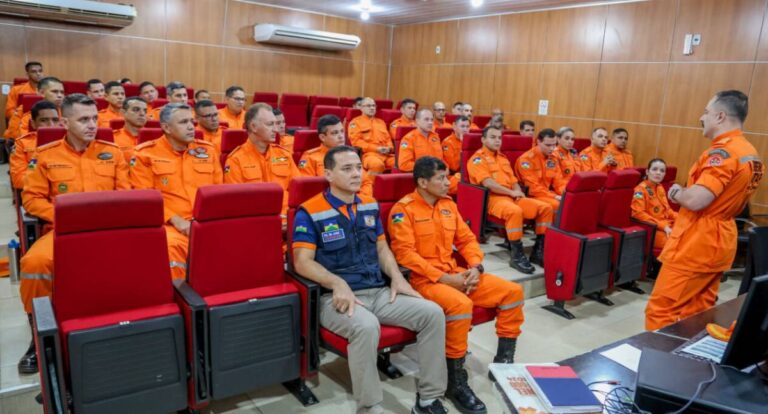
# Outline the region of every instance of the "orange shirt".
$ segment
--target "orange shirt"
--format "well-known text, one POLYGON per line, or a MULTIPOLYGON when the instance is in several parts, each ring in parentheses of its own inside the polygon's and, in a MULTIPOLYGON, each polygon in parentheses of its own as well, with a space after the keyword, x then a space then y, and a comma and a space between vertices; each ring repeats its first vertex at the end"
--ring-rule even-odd
POLYGON ((294 152, 294 145, 295 137, 292 135, 285 134, 287 135, 281 135, 280 137, 280 141, 279 145, 284 148, 288 150, 292 153, 294 152))
POLYGON ((224 170, 224 183, 247 183, 274 182, 280 184, 284 191, 282 213, 285 217, 287 210, 288 195, 287 191, 290 181, 294 178, 301 176, 300 172, 293 160, 292 155, 287 149, 273 144, 268 146, 266 151, 263 155, 250 139, 243 144, 234 149, 227 158, 224 170))
POLYGON ((572 177, 574 173, 581 171, 581 167, 577 151, 575 149, 567 150, 562 147, 557 146, 553 154, 559 165, 563 178, 567 182, 572 177))
POLYGON ((438 199, 434 205, 429 205, 418 192, 414 191, 396 203, 392 208, 388 222, 391 249, 398 263, 403 266, 412 270, 410 282, 416 284, 428 282, 436 283, 444 273, 456 273, 459 267, 453 255, 454 245, 470 267, 480 264, 484 256, 474 235, 462 218, 455 203, 448 197, 438 199))
POLYGON ((518 176, 528 188, 528 195, 532 197, 554 197, 562 194, 567 183, 563 176, 557 161, 552 155, 546 158, 538 146, 519 156, 515 166, 515 171, 518 176))
POLYGON ((443 121, 442 123, 435 118, 433 121, 433 131, 435 131, 439 128, 453 128, 452 124, 446 121, 443 121))
POLYGON ((398 154, 397 167, 400 171, 409 172, 413 171, 416 160, 425 156, 432 156, 442 160, 443 158, 443 149, 438 134, 434 132, 430 131, 426 138, 418 128, 410 132, 404 136, 401 142, 398 154))
MULTIPOLYGON (((159 121, 160 119, 160 113, 162 109, 165 106, 160 106, 162 107, 152 108, 147 111, 147 118, 150 119, 159 121)), ((150 105, 151 107, 151 104, 147 104, 150 105)))
POLYGON ((126 161, 130 162, 133 155, 134 148, 138 142, 138 136, 133 135, 125 128, 114 130, 113 133, 114 141, 118 146, 123 153, 126 161))
POLYGON ((195 196, 199 187, 222 183, 222 170, 218 156, 212 144, 202 140, 195 140, 189 144, 186 150, 178 151, 173 148, 167 137, 163 137, 145 142, 135 147, 134 155, 130 163, 130 175, 133 186, 137 189, 155 189, 161 192, 164 203, 164 219, 167 223, 172 216, 178 216, 186 220, 192 219, 195 196))
POLYGON ((6 130, 4 131, 3 136, 5 139, 13 140, 21 136, 20 131, 21 119, 26 115, 28 120, 31 117, 28 112, 23 112, 23 107, 19 104, 12 112, 12 114, 7 124, 6 130))
POLYGON ((634 164, 633 156, 631 152, 627 149, 622 150, 618 148, 615 144, 609 143, 606 147, 606 151, 610 152, 614 158, 617 162, 617 166, 614 168, 619 170, 632 167, 634 164))
POLYGON ((389 132, 391 139, 395 139, 396 135, 396 131, 398 127, 405 126, 416 126, 415 120, 406 118, 405 115, 401 115, 401 117, 392 122, 389 127, 389 132))
POLYGON ((21 103, 19 100, 19 96, 23 94, 37 94, 36 86, 34 88, 28 80, 27 82, 20 84, 12 86, 7 97, 5 109, 5 117, 9 118, 12 116, 13 112, 21 103))
MULTIPOLYGON (((324 176, 324 158, 329 149, 324 144, 304 152, 301 159, 298 164, 298 169, 302 176, 315 176, 319 177, 324 176)), ((373 184, 373 176, 368 175, 364 170, 363 172, 363 176, 359 193, 368 196, 372 196, 373 184)))
POLYGON ((201 131, 203 135, 203 140, 212 144, 215 148, 219 155, 221 151, 222 131, 226 128, 220 126, 215 132, 211 132, 204 128, 198 126, 196 129, 201 131))
POLYGON ((478 130, 483 129, 479 127, 476 123, 472 122, 471 121, 470 130, 478 130))
POLYGON ((34 131, 15 140, 15 144, 12 152, 9 158, 9 171, 13 189, 23 189, 24 178, 29 171, 29 161, 33 158, 36 148, 37 133, 34 131))
POLYGON ((485 179, 491 178, 499 184, 511 190, 518 181, 514 174, 512 167, 507 157, 503 154, 491 151, 484 146, 471 156, 470 160, 467 164, 467 170, 471 184, 481 185, 485 179))
POLYGON ((580 168, 581 171, 590 171, 609 172, 614 168, 602 162, 607 154, 606 149, 601 149, 592 145, 583 150, 580 154, 579 158, 580 168))
POLYGON ((116 144, 99 140, 93 140, 83 152, 79 152, 72 148, 65 138, 39 147, 27 166, 29 170, 25 178, 22 194, 23 205, 29 214, 51 223, 54 219, 54 198, 60 194, 84 192, 117 190, 129 190, 131 187, 128 175, 128 166, 116 144))
POLYGON ((393 144, 392 139, 383 120, 373 117, 369 117, 365 115, 360 115, 352 120, 349 125, 349 138, 353 146, 362 148, 364 153, 373 152, 378 153, 378 147, 384 147, 393 148, 393 144))
POLYGON ((240 114, 235 114, 230 111, 227 106, 218 111, 219 113, 219 120, 223 121, 228 123, 228 127, 234 129, 244 129, 245 114, 246 112, 245 110, 241 110, 240 114))
POLYGON ((123 115, 118 111, 114 111, 111 105, 106 108, 102 110, 98 111, 98 128, 110 128, 110 121, 114 119, 123 119, 123 115))
POLYGON ((689 172, 687 187, 698 185, 707 189, 716 197, 710 205, 696 213, 683 207, 680 210, 673 231, 659 258, 666 266, 691 272, 708 273, 724 271, 730 268, 736 253, 737 241, 737 229, 733 218, 743 210, 752 195, 756 191, 764 173, 765 167, 753 145, 744 137, 741 130, 736 129, 723 134, 713 139, 710 148, 703 152, 689 172))
POLYGON ((667 227, 672 227, 678 214, 669 205, 666 192, 664 188, 661 184, 655 184, 646 179, 635 187, 632 203, 631 202, 632 217, 638 220, 654 224, 656 224, 658 230, 662 230, 667 227))
POLYGON ((452 172, 460 172, 460 164, 462 143, 463 142, 456 137, 455 132, 447 137, 442 141, 443 153, 443 159, 446 163, 452 172))

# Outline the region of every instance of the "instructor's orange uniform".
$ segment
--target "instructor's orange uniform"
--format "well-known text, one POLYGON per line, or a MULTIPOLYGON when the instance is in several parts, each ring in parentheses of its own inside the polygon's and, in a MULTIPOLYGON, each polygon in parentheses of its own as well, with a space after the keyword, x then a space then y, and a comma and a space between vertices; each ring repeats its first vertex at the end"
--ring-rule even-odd
MULTIPOLYGON (((535 234, 544 234, 553 221, 553 209, 549 204, 530 198, 521 198, 514 200, 509 196, 497 194, 490 192, 488 200, 488 213, 505 221, 505 228, 508 240, 513 241, 521 240, 523 233, 523 219, 536 219, 535 234)), ((506 156, 502 154, 493 152, 484 146, 470 158, 467 167, 470 183, 483 186, 483 181, 490 178, 503 187, 511 189, 518 181, 506 156)))
POLYGON ((560 146, 558 146, 553 153, 555 158, 558 162, 563 178, 567 182, 577 172, 581 171, 581 168, 577 151, 574 149, 567 150, 560 146))
MULTIPOLYGON (((93 140, 83 152, 76 151, 64 138, 38 148, 34 158, 30 160, 22 194, 23 204, 28 213, 50 223, 54 222, 54 200, 58 194, 115 190, 127 190, 131 188, 128 176, 128 167, 117 145, 105 141, 93 140)), ((38 239, 21 259, 20 264, 21 277, 20 294, 26 313, 32 312, 32 298, 51 295, 53 274, 53 232, 48 232, 38 239)))
POLYGON ((687 187, 697 185, 706 188, 716 197, 708 207, 696 212, 681 207, 671 235, 658 259, 663 263, 647 306, 645 326, 647 330, 655 330, 698 312, 705 310, 714 305, 722 272, 730 268, 736 253, 737 243, 737 230, 734 219, 744 208, 752 195, 757 189, 765 168, 755 148, 743 135, 741 130, 735 129, 714 138, 709 149, 704 152, 689 172, 687 187))
POLYGON ((130 163, 130 176, 134 189, 156 189, 162 193, 164 205, 164 216, 171 273, 174 279, 185 278, 188 248, 188 237, 176 229, 169 221, 173 216, 178 216, 186 220, 192 220, 194 201, 199 187, 222 183, 222 170, 218 156, 212 144, 202 140, 195 140, 183 151, 176 151, 165 136, 157 139, 145 142, 135 147, 134 155, 130 163))
POLYGON ((405 115, 401 115, 401 117, 392 122, 389 127, 389 133, 392 139, 394 140, 396 136, 396 132, 398 127, 402 127, 409 126, 416 127, 415 119, 408 119, 405 115))
POLYGON ((21 190, 24 184, 24 178, 30 170, 28 167, 29 163, 33 157, 36 150, 37 134, 35 130, 15 140, 14 148, 9 158, 9 171, 13 188, 21 190))
MULTIPOLYGON (((299 160, 298 169, 302 176, 316 177, 320 177, 324 176, 324 158, 328 151, 328 147, 321 145, 304 152, 300 161, 299 160)), ((373 185, 373 176, 368 175, 363 169, 363 175, 360 189, 358 193, 371 197, 372 197, 373 185)))
POLYGON ((392 250, 398 263, 412 270, 410 284, 425 298, 433 301, 442 307, 446 315, 446 358, 461 358, 466 354, 468 334, 470 330, 474 306, 497 309, 496 333, 499 337, 518 338, 524 318, 522 309, 524 301, 523 290, 519 285, 488 273, 481 274, 477 288, 468 295, 448 285, 438 282, 442 275, 462 272, 467 269, 458 266, 453 256, 454 244, 469 266, 475 266, 481 263, 484 256, 473 234, 459 214, 456 204, 448 197, 437 200, 433 206, 429 204, 416 190, 402 199, 392 208, 388 224, 392 250))
POLYGON ((461 172, 460 163, 461 155, 462 141, 456 137, 455 132, 447 137, 442 141, 443 151, 443 159, 448 166, 451 172, 461 172))
POLYGON ((630 168, 634 165, 633 154, 627 149, 623 150, 619 148, 613 143, 609 143, 606 147, 606 151, 612 154, 617 163, 615 169, 619 170, 623 169, 630 168))
POLYGON ((604 148, 602 149, 592 145, 583 150, 580 154, 579 159, 580 167, 580 171, 598 171, 608 173, 615 168, 603 162, 608 153, 604 148))
POLYGON ((555 196, 561 196, 567 183, 563 178, 559 165, 555 157, 551 154, 546 158, 538 146, 537 146, 523 154, 516 160, 515 171, 518 176, 528 188, 528 196, 540 201, 545 202, 551 206, 554 211, 558 209, 560 202, 555 196))
MULTIPOLYGON (((431 156, 444 161, 443 156, 444 152, 438 134, 430 130, 426 138, 417 128, 404 136, 400 144, 398 156, 398 170, 405 172, 412 172, 416 161, 420 158, 427 156, 431 156)), ((453 176, 449 176, 450 184, 449 194, 456 194, 458 187, 459 177, 453 176)))
POLYGON ((28 80, 27 82, 20 84, 12 86, 7 97, 5 109, 5 117, 10 118, 14 111, 21 103, 19 99, 20 95, 25 94, 37 94, 37 88, 31 85, 31 84, 28 80))
POLYGON ((362 158, 363 166, 366 170, 376 174, 382 173, 386 169, 390 169, 394 167, 395 161, 393 143, 384 121, 378 118, 361 115, 352 120, 349 125, 349 137, 353 146, 362 148, 363 152, 362 158), (382 154, 377 149, 381 147, 385 147, 390 149, 389 154, 382 154))
POLYGON ((677 213, 669 205, 666 192, 664 188, 661 184, 656 184, 646 179, 635 187, 631 207, 632 213, 632 217, 638 220, 654 224, 657 226, 654 240, 654 248, 659 249, 663 248, 667 240, 667 236, 664 230, 667 226, 672 228, 677 217, 677 213))
POLYGON ((133 155, 134 149, 138 142, 138 136, 132 135, 125 127, 120 129, 113 131, 113 136, 115 144, 117 144, 121 151, 122 151, 127 162, 131 162, 130 161, 133 155))
POLYGON ((228 127, 234 129, 244 129, 245 114, 246 110, 241 110, 240 114, 235 114, 230 111, 228 107, 224 107, 218 111, 220 121, 228 122, 228 127))
POLYGON ((98 112, 98 128, 110 128, 110 121, 114 119, 124 119, 123 114, 119 111, 114 111, 111 105, 106 108, 98 112))

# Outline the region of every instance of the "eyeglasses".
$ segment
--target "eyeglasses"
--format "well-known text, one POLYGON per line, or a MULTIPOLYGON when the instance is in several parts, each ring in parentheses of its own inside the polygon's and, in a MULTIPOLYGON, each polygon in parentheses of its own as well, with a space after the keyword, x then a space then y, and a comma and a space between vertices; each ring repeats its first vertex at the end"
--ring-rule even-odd
POLYGON ((436 112, 444 112, 447 110, 444 108, 438 108, 433 110, 436 112))
POLYGON ((244 102, 246 99, 247 98, 233 97, 232 98, 228 98, 239 102, 244 102))
POLYGON ((200 114, 199 113, 198 118, 202 118, 213 119, 218 117, 218 112, 212 112, 214 113, 204 115, 200 114))

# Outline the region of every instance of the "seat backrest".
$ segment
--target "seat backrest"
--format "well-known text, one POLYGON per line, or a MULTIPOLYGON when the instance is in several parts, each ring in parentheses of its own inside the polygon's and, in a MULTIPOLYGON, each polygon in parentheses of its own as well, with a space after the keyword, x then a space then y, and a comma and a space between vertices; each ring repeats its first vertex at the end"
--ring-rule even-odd
POLYGON ((140 96, 140 84, 132 84, 124 83, 122 85, 124 89, 126 98, 127 97, 140 96))
POLYGON ((378 201, 380 216, 385 232, 387 231, 387 225, 390 211, 397 202, 415 189, 415 185, 412 173, 394 173, 392 174, 380 174, 375 177, 373 192, 373 197, 378 201))
POLYGON ((143 126, 146 128, 161 128, 159 120, 147 120, 146 124, 143 126))
POLYGON ((521 135, 519 130, 515 130, 505 129, 502 131, 502 135, 514 135, 519 136, 521 135))
POLYGON ((348 126, 351 121, 352 120, 361 115, 362 115, 362 111, 359 109, 349 108, 345 108, 345 112, 344 121, 345 126, 348 126))
POLYGON ((158 98, 165 98, 167 97, 166 88, 165 86, 161 85, 156 85, 155 87, 158 93, 158 98))
POLYGON ((294 135, 294 141, 293 154, 294 162, 298 165, 304 152, 320 145, 320 141, 316 130, 297 130, 294 135))
POLYGON ((440 138, 441 141, 448 137, 449 136, 454 132, 453 128, 449 128, 442 127, 438 128, 437 128, 435 132, 437 133, 440 138))
POLYGON ((396 131, 394 139, 399 142, 400 141, 409 133, 417 129, 415 126, 401 126, 396 128, 396 131))
POLYGON ((123 128, 125 124, 125 120, 117 118, 118 119, 114 119, 110 120, 110 127, 112 130, 116 130, 121 129, 123 128))
POLYGON ((646 167, 637 166, 633 166, 631 167, 627 167, 627 169, 632 169, 636 171, 640 174, 640 179, 643 180, 646 174, 646 167))
POLYGON ((393 101, 389 99, 374 99, 375 105, 376 103, 377 110, 384 109, 393 109, 393 101))
POLYGON ((290 269, 293 267, 292 256, 292 241, 295 215, 298 208, 301 204, 318 194, 324 191, 328 188, 328 181, 323 177, 297 177, 290 181, 288 189, 288 200, 287 223, 286 240, 288 261, 287 262, 290 269))
POLYGON ((138 137, 137 144, 140 144, 152 140, 157 139, 163 136, 163 130, 160 128, 145 128, 147 127, 139 129, 139 133, 138 137))
POLYGON ((587 138, 574 138, 574 142, 573 147, 579 153, 591 145, 591 139, 587 138))
POLYGON ((28 78, 24 77, 14 77, 13 81, 13 85, 17 85, 22 84, 28 82, 28 78))
POLYGON ((312 117, 310 125, 310 129, 316 129, 319 118, 325 115, 336 115, 339 119, 343 119, 346 111, 343 107, 338 106, 316 105, 312 110, 312 117))
POLYGON ((221 149, 221 153, 222 163, 226 160, 226 156, 233 150, 240 145, 246 142, 248 135, 246 130, 240 129, 227 129, 222 131, 221 149))
POLYGON ((22 94, 19 101, 22 106, 23 114, 31 111, 32 106, 43 99, 43 97, 39 95, 35 94, 22 94))
POLYGON ((514 167, 516 160, 527 151, 531 149, 531 138, 527 137, 521 137, 513 135, 503 135, 502 138, 501 152, 505 155, 513 167, 514 167))
POLYGON ((460 161, 461 175, 463 182, 470 182, 467 170, 467 162, 469 162, 471 156, 482 147, 482 134, 472 133, 464 134, 462 141, 462 145, 460 161))
POLYGON ((106 109, 108 106, 109 108, 109 103, 106 99, 102 98, 95 98, 94 100, 99 111, 106 109))
POLYGON ((114 142, 113 129, 111 128, 98 128, 97 130, 96 139, 109 142, 114 142))
POLYGON ((196 194, 189 242, 188 283, 202 297, 277 284, 284 281, 282 245, 281 213, 283 190, 277 183, 252 183, 248 184, 213 185, 200 187, 196 194))
POLYGON ((339 103, 338 105, 344 108, 352 108, 354 104, 356 98, 354 97, 340 97, 339 99, 339 103))
POLYGON ((87 94, 88 90, 87 82, 77 81, 62 81, 63 86, 65 94, 68 95, 76 93, 87 94))
POLYGON ((287 127, 293 127, 308 126, 308 97, 305 95, 284 93, 280 99, 279 109, 284 113, 287 127))
POLYGON ((315 107, 320 105, 325 106, 339 106, 339 97, 331 96, 321 96, 313 95, 309 97, 309 110, 310 114, 314 117, 313 111, 315 107))
POLYGON ((589 234, 597 231, 601 195, 601 191, 606 181, 607 177, 606 173, 590 171, 591 172, 577 172, 570 179, 563 194, 555 225, 556 227, 566 231, 581 234, 589 234))
POLYGON ((40 147, 54 141, 62 139, 66 136, 66 129, 62 127, 40 127, 37 131, 36 147, 40 147))
POLYGON ((137 309, 146 307, 173 303, 174 299, 164 225, 163 200, 159 190, 134 190, 73 193, 57 196, 54 208, 54 263, 53 304, 59 321, 137 309))
POLYGON ((388 129, 390 124, 394 121, 402 116, 400 110, 390 109, 381 109, 377 108, 376 116, 384 121, 388 129))
POLYGON ((482 129, 486 127, 490 121, 491 120, 491 116, 485 115, 476 115, 474 116, 473 117, 473 122, 482 129))
POLYGON ((455 121, 458 116, 459 115, 451 114, 446 114, 445 117, 445 121, 451 124, 454 124, 455 121))
POLYGON ((165 106, 168 102, 169 101, 165 98, 158 98, 153 101, 152 100, 151 106, 153 109, 165 106))
POLYGON ((601 195, 599 223, 604 226, 625 227, 631 226, 631 206, 634 190, 640 180, 640 173, 634 169, 612 170, 608 175, 601 195))
POLYGON ((278 94, 273 92, 254 92, 252 103, 258 103, 260 102, 268 104, 274 108, 278 108, 278 94))
POLYGON ((215 102, 214 105, 216 106, 217 110, 222 109, 228 106, 226 102, 215 102))

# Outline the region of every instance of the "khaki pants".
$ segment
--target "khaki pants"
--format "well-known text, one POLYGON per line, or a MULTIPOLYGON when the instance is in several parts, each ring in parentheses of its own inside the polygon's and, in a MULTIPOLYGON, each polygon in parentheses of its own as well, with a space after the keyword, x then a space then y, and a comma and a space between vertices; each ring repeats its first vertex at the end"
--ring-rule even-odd
POLYGON ((445 320, 443 310, 436 304, 427 300, 398 294, 393 303, 389 303, 390 291, 389 287, 355 290, 355 295, 365 306, 356 305, 352 316, 337 312, 332 305, 332 293, 322 294, 320 302, 320 325, 349 340, 347 359, 351 375, 353 394, 357 404, 357 413, 381 413, 383 396, 376 364, 381 324, 404 327, 417 333, 418 358, 420 367, 417 383, 417 389, 422 399, 431 399, 443 396, 447 385, 447 371, 445 359, 445 320))

